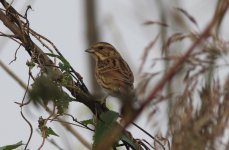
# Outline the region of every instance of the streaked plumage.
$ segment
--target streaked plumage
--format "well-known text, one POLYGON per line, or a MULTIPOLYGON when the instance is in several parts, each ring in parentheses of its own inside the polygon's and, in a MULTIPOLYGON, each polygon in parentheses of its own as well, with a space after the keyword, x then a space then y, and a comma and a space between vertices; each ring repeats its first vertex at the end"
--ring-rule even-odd
POLYGON ((134 77, 132 72, 128 65, 125 61, 121 56, 119 52, 110 44, 105 42, 99 42, 95 44, 90 48, 86 50, 86 52, 91 53, 94 58, 96 62, 95 75, 97 81, 100 86, 108 92, 108 94, 113 96, 120 97, 129 95, 129 93, 133 91, 133 87, 134 77))

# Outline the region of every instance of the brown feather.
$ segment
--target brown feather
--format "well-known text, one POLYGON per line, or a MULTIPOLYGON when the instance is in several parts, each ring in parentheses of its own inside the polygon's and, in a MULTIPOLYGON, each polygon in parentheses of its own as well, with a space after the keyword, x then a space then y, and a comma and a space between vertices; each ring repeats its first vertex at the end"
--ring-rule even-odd
POLYGON ((100 42, 95 44, 89 49, 93 50, 92 54, 94 57, 96 61, 96 65, 95 72, 96 79, 99 85, 104 89, 111 95, 116 95, 116 96, 129 93, 133 90, 133 86, 134 78, 133 74, 129 66, 114 47, 108 43, 102 42, 100 42))

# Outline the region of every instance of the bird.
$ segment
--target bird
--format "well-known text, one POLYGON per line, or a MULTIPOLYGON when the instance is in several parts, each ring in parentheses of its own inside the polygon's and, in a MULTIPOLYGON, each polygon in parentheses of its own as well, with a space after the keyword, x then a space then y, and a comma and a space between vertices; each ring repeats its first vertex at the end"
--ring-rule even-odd
POLYGON ((134 87, 133 85, 134 81, 134 75, 126 61, 125 61, 115 47, 110 44, 106 42, 98 42, 94 44, 88 49, 84 52, 90 53, 95 60, 95 78, 98 84, 108 95, 119 98, 121 101, 123 105, 123 109, 128 109, 125 107, 132 107, 130 104, 132 103, 131 99, 133 99, 133 95, 134 87))

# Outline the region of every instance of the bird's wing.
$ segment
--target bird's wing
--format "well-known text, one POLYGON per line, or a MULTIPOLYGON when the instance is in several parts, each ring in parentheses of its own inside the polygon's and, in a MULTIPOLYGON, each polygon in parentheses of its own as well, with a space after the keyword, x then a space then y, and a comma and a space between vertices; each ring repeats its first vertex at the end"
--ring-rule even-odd
POLYGON ((107 66, 107 68, 104 67, 103 69, 99 71, 101 75, 106 77, 112 80, 116 80, 120 81, 124 84, 126 84, 132 86, 133 86, 134 78, 133 74, 128 65, 124 60, 120 58, 121 59, 114 59, 113 62, 113 66, 111 67, 112 66, 107 66))

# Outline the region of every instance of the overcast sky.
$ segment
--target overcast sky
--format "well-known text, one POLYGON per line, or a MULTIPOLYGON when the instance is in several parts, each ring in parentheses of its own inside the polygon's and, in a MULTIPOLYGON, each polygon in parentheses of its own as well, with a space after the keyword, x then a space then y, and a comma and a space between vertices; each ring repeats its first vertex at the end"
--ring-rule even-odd
MULTIPOLYGON (((89 79, 93 75, 88 75, 87 62, 87 54, 83 51, 88 47, 85 43, 86 37, 84 14, 84 0, 69 0, 65 1, 49 0, 14 0, 13 6, 19 11, 24 13, 27 4, 31 4, 33 10, 28 13, 31 28, 51 40, 72 65, 84 78, 86 84, 90 89, 89 79)), ((127 61, 134 72, 136 80, 139 78, 138 71, 141 60, 142 53, 147 45, 159 33, 159 28, 154 26, 143 26, 142 24, 147 20, 159 21, 159 10, 155 4, 157 0, 143 0, 139 1, 127 0, 97 0, 98 14, 98 27, 101 32, 101 39, 114 45, 120 52, 127 61)), ((29 134, 29 127, 22 118, 20 114, 20 108, 14 102, 20 102, 24 94, 24 90, 0 68, 0 99, 1 103, 0 108, 0 116, 1 120, 0 131, 0 146, 15 143, 21 140, 25 143, 29 134)), ((188 11, 191 15, 195 17, 201 30, 206 25, 212 16, 216 1, 208 0, 201 1, 197 0, 187 1, 182 0, 175 2, 168 0, 164 0, 164 5, 168 6, 164 12, 168 14, 174 11, 174 7, 180 7, 188 11)), ((28 69, 25 64, 29 57, 22 47, 17 54, 17 60, 10 65, 9 62, 14 59, 14 53, 18 45, 8 39, 0 37, 0 58, 20 79, 26 83, 28 78, 28 69)), ((82 146, 63 129, 60 129, 58 125, 54 125, 61 137, 55 138, 63 149, 72 149, 73 147, 67 147, 74 141, 75 148, 82 146), (70 139, 70 144, 64 142, 66 138, 70 139)), ((80 120, 89 119, 90 115, 88 110, 83 109, 75 103, 71 103, 70 111, 80 120)), ((39 116, 43 115, 47 115, 34 108, 27 111, 26 115, 33 124, 34 129, 37 129, 37 121, 39 116)), ((39 134, 35 130, 29 149, 35 149, 41 144, 42 140, 39 134)), ((147 123, 144 113, 138 123, 152 134, 152 124, 147 123)), ((86 130, 77 128, 75 129, 82 134, 91 143, 91 134, 86 130)), ((150 139, 142 133, 133 128, 134 132, 134 137, 150 139)), ((160 53, 156 49, 160 47, 155 47, 152 51, 150 58, 158 57, 160 53)), ((54 149, 54 147, 47 142, 43 149, 46 150, 54 149)), ((8 32, 1 22, 0 23, 0 31, 8 32)), ((222 35, 228 35, 228 30, 222 35)), ((156 127, 163 128, 164 124, 156 127)), ((224 22, 228 22, 227 18, 224 22)), ((52 123, 48 125, 52 126, 52 123)), ((162 124, 166 122, 165 120, 162 124)))

